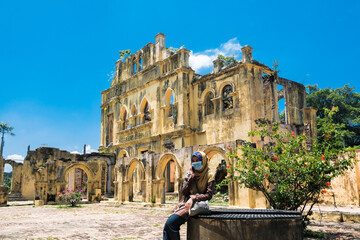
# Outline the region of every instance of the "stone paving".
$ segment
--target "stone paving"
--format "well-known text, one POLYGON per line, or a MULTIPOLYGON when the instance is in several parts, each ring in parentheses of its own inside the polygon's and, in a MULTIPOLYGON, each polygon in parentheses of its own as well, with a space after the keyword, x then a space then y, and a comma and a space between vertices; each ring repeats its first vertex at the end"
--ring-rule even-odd
MULTIPOLYGON (((163 226, 170 212, 171 205, 164 208, 154 207, 144 207, 140 205, 120 205, 100 203, 101 204, 85 204, 78 208, 65 208, 60 206, 52 205, 37 207, 30 205, 4 207, 0 208, 0 239, 45 239, 49 240, 54 239, 108 239, 115 240, 126 239, 162 239, 162 232, 163 226)), ((318 232, 324 232, 329 233, 329 239, 360 239, 360 223, 346 222, 341 223, 332 221, 313 221, 308 229, 318 232)), ((186 224, 181 227, 181 239, 186 240, 186 224)))

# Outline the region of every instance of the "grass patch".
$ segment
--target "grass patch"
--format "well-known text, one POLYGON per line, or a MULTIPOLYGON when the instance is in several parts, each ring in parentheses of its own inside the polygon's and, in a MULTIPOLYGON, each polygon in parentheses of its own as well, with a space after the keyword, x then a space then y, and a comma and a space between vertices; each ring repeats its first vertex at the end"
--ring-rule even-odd
POLYGON ((308 238, 325 239, 330 239, 331 235, 323 232, 316 232, 311 230, 305 229, 304 232, 304 237, 308 238))
POLYGON ((156 227, 160 226, 160 224, 159 224, 155 224, 151 226, 156 227))

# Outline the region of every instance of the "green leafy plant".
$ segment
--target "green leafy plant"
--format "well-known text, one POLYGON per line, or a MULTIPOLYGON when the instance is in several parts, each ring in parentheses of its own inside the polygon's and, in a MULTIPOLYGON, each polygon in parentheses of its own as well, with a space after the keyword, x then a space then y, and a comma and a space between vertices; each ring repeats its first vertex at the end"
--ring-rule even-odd
POLYGON ((322 122, 324 131, 319 134, 324 135, 324 141, 311 140, 304 135, 297 135, 293 132, 288 132, 280 131, 280 122, 272 123, 266 120, 256 120, 257 126, 254 131, 249 132, 249 136, 258 138, 263 144, 255 149, 254 144, 247 142, 240 148, 241 155, 239 156, 234 150, 228 155, 235 160, 234 166, 228 166, 229 176, 226 181, 236 180, 242 185, 246 187, 263 193, 272 208, 276 209, 291 210, 299 210, 303 213, 304 227, 308 224, 308 217, 314 204, 318 202, 321 194, 326 194, 326 189, 331 188, 331 180, 353 167, 354 154, 352 149, 345 149, 341 147, 342 129, 341 125, 333 123, 333 119, 338 109, 335 106, 331 109, 325 109, 326 117, 322 122), (304 210, 309 203, 310 207, 306 213, 304 210))
POLYGON ((120 59, 124 59, 126 56, 131 55, 131 50, 127 49, 129 50, 120 50, 119 53, 120 59))
POLYGON ((154 194, 151 198, 151 203, 154 204, 156 203, 156 195, 154 194))
POLYGON ((60 201, 66 204, 70 204, 72 208, 73 207, 76 207, 79 202, 81 202, 81 199, 83 194, 83 190, 75 191, 71 189, 72 190, 66 190, 68 191, 59 192, 58 195, 60 201))
POLYGON ((224 56, 220 54, 217 57, 218 60, 220 60, 223 66, 227 66, 229 65, 236 64, 237 62, 237 60, 236 60, 234 55, 230 56, 224 56))

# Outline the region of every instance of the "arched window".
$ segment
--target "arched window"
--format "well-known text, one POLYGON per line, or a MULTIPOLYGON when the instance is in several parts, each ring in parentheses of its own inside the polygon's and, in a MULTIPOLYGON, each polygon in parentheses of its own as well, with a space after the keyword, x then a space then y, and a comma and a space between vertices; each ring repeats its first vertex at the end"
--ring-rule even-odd
POLYGON ((225 110, 232 109, 233 107, 233 96, 232 98, 231 94, 233 91, 233 90, 232 86, 228 84, 228 85, 225 86, 222 91, 222 97, 223 107, 223 111, 225 110))
POLYGON ((133 74, 137 73, 136 72, 137 65, 135 61, 133 63, 133 74))
POLYGON ((214 103, 210 100, 214 98, 214 94, 211 92, 210 92, 206 95, 205 100, 205 115, 209 115, 214 113, 214 103))
POLYGON ((142 123, 145 123, 151 121, 151 118, 150 107, 146 98, 144 98, 142 102, 141 107, 140 109, 142 114, 143 114, 142 123))
POLYGON ((175 104, 174 103, 174 93, 170 88, 166 91, 165 98, 165 106, 170 107, 166 112, 166 115, 169 117, 175 117, 177 112, 177 109, 175 104))
POLYGON ((121 112, 120 119, 121 121, 120 126, 120 130, 124 130, 127 129, 127 112, 125 107, 124 106, 121 112))
POLYGON ((144 115, 145 113, 144 118, 144 122, 147 123, 145 122, 149 122, 151 121, 150 110, 148 102, 146 101, 144 109, 144 115))

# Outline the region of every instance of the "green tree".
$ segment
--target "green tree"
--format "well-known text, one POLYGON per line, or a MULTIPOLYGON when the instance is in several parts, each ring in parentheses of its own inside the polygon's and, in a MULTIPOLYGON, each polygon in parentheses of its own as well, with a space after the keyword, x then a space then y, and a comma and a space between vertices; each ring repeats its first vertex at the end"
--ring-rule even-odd
POLYGON ((227 66, 229 65, 236 64, 237 62, 237 61, 234 56, 235 55, 229 56, 224 56, 220 54, 217 57, 217 59, 221 61, 223 66, 227 66))
POLYGON ((347 83, 344 87, 335 89, 331 88, 319 89, 317 85, 308 85, 306 98, 307 105, 318 109, 317 115, 318 129, 318 137, 321 142, 325 137, 324 133, 325 131, 324 127, 322 124, 322 119, 326 116, 324 108, 331 109, 333 106, 338 108, 338 113, 334 118, 334 122, 340 124, 344 124, 343 129, 344 130, 343 135, 342 141, 345 146, 355 146, 360 145, 360 93, 355 92, 355 87, 350 87, 347 83))
POLYGON ((239 157, 235 151, 228 155, 235 160, 235 164, 228 167, 229 172, 227 181, 232 180, 236 180, 242 185, 246 187, 263 193, 272 208, 276 209, 291 210, 299 210, 303 213, 306 206, 310 205, 310 210, 303 216, 304 220, 304 226, 306 226, 309 215, 314 204, 318 202, 321 194, 326 194, 326 189, 331 187, 331 180, 340 175, 353 166, 354 153, 351 150, 346 157, 343 157, 347 149, 342 148, 338 145, 343 132, 342 125, 334 124, 333 119, 336 117, 337 107, 330 109, 324 109, 324 128, 329 137, 320 142, 316 140, 310 145, 305 135, 296 136, 294 132, 288 133, 279 130, 279 122, 271 123, 265 120, 256 120, 257 126, 254 131, 249 132, 249 136, 257 137, 263 141, 263 146, 255 148, 252 143, 248 142, 243 145, 240 149, 242 153, 239 157))
POLYGON ((9 124, 2 122, 0 124, 0 132, 2 135, 1 140, 0 155, 3 156, 3 152, 4 142, 5 144, 4 139, 4 135, 7 134, 11 135, 11 136, 15 135, 12 131, 14 128, 7 125, 9 124))

